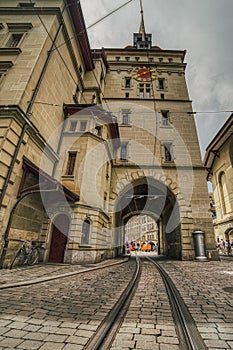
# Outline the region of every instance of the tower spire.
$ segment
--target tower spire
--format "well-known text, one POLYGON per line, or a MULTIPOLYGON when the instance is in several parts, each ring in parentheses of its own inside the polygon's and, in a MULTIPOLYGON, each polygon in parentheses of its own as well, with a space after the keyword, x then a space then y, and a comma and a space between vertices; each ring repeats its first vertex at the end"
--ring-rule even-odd
POLYGON ((136 47, 138 49, 151 49, 152 45, 152 34, 146 34, 144 21, 143 8, 143 0, 138 0, 140 1, 140 5, 141 21, 139 31, 138 33, 134 33, 134 47, 136 47))
POLYGON ((142 34, 143 42, 145 39, 145 34, 146 34, 144 21, 143 10, 142 0, 140 0, 140 5, 141 21, 139 31, 140 34, 142 34))

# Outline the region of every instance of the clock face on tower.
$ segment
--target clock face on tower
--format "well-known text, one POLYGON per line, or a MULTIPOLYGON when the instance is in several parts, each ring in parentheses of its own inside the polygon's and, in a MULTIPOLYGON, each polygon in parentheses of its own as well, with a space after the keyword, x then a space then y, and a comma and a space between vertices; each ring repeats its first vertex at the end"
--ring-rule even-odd
POLYGON ((145 67, 141 68, 137 68, 133 73, 133 78, 138 81, 151 81, 155 79, 156 78, 155 71, 154 69, 149 69, 145 67))

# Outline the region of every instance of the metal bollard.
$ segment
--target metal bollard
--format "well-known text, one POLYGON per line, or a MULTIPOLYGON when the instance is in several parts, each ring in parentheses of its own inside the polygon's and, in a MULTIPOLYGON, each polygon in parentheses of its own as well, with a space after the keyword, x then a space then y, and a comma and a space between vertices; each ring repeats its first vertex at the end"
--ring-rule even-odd
POLYGON ((195 252, 195 260, 200 261, 208 261, 208 259, 206 256, 205 245, 205 241, 204 232, 199 230, 192 232, 194 240, 195 252))

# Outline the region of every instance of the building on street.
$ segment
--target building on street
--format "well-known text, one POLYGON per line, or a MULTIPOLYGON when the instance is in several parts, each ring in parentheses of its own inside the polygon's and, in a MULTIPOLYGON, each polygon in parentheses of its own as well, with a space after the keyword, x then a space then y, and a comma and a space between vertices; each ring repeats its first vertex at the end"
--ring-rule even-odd
POLYGON ((204 162, 207 172, 207 180, 212 182, 213 190, 213 195, 215 203, 215 209, 216 215, 213 219, 215 236, 216 240, 220 239, 233 241, 233 168, 233 115, 232 113, 228 119, 207 147, 204 162))
POLYGON ((89 43, 80 2, 65 0, 2 1, 0 9, 1 18, 0 29, 1 78, 0 123, 1 140, 0 159, 0 204, 1 266, 7 266, 18 245, 12 238, 34 239, 44 243, 43 261, 59 263, 63 262, 78 263, 85 261, 92 262, 122 254, 125 240, 125 226, 132 217, 139 214, 151 216, 158 226, 161 253, 178 259, 187 260, 195 258, 193 231, 202 229, 205 233, 205 246, 215 259, 215 243, 207 187, 192 110, 192 103, 189 96, 185 76, 185 50, 166 50, 153 44, 152 35, 146 32, 142 7, 138 33, 134 32, 132 43, 122 48, 91 49, 89 43))

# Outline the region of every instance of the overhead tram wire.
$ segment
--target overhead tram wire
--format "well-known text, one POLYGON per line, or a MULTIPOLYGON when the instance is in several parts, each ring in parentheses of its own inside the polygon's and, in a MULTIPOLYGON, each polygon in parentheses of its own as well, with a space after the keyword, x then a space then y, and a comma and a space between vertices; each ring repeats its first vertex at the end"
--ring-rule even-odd
MULTIPOLYGON (((76 86, 78 87, 78 85, 72 75, 61 54, 59 51, 57 46, 55 46, 55 51, 56 49, 58 53, 63 62, 69 73, 76 86)), ((37 12, 36 14, 40 20, 46 32, 52 41, 53 41, 53 39, 50 34, 41 17, 37 12)), ((97 82, 104 99, 104 95, 100 85, 95 74, 93 70, 92 71, 92 72, 97 82)), ((85 103, 88 104, 82 92, 83 91, 80 91, 82 96, 85 103)), ((118 176, 114 168, 114 171, 118 180, 119 181, 120 181, 118 176)), ((108 106, 107 101, 106 104, 108 108, 110 115, 111 113, 111 112, 108 106)), ((127 2, 127 4, 132 1, 134 0, 131 0, 127 2)), ((31 3, 32 0, 30 0, 31 3)), ((114 13, 116 11, 115 9, 114 13)), ((123 7, 122 5, 121 8, 123 7)))
MULTIPOLYGON (((71 72, 64 59, 62 55, 58 49, 58 48, 55 43, 54 45, 55 47, 54 51, 55 49, 58 53, 61 59, 69 74, 71 78, 75 84, 78 89, 79 87, 79 86, 76 81, 71 72)), ((39 19, 46 32, 53 43, 53 39, 46 26, 43 20, 40 15, 36 12, 36 8, 33 8, 36 15, 39 19)), ((82 96, 85 103, 87 104, 87 102, 80 88, 80 92, 82 96)), ((64 10, 64 12, 66 8, 67 10, 67 7, 65 7, 64 10)), ((32 3, 32 0, 29 1, 32 3)), ((63 12, 62 15, 63 17, 63 12)))
MULTIPOLYGON (((90 25, 86 27, 86 30, 90 29, 91 28, 105 19, 122 8, 131 2, 135 0, 130 0, 128 1, 119 7, 114 10, 110 12, 106 15, 102 17, 98 20, 90 25)), ((65 42, 57 46, 54 50, 55 50, 60 47, 66 44, 65 42)), ((85 30, 83 30, 76 34, 78 35, 83 34, 85 30)), ((74 36, 70 38, 69 37, 69 41, 70 41, 75 38, 74 36)), ((80 2, 79 0, 78 2, 80 2)))
POLYGON ((92 27, 99 23, 103 20, 119 10, 131 2, 135 0, 130 0, 120 6, 114 10, 110 12, 106 15, 104 16, 100 19, 95 22, 89 26, 88 25, 87 29, 93 28, 92 27))

